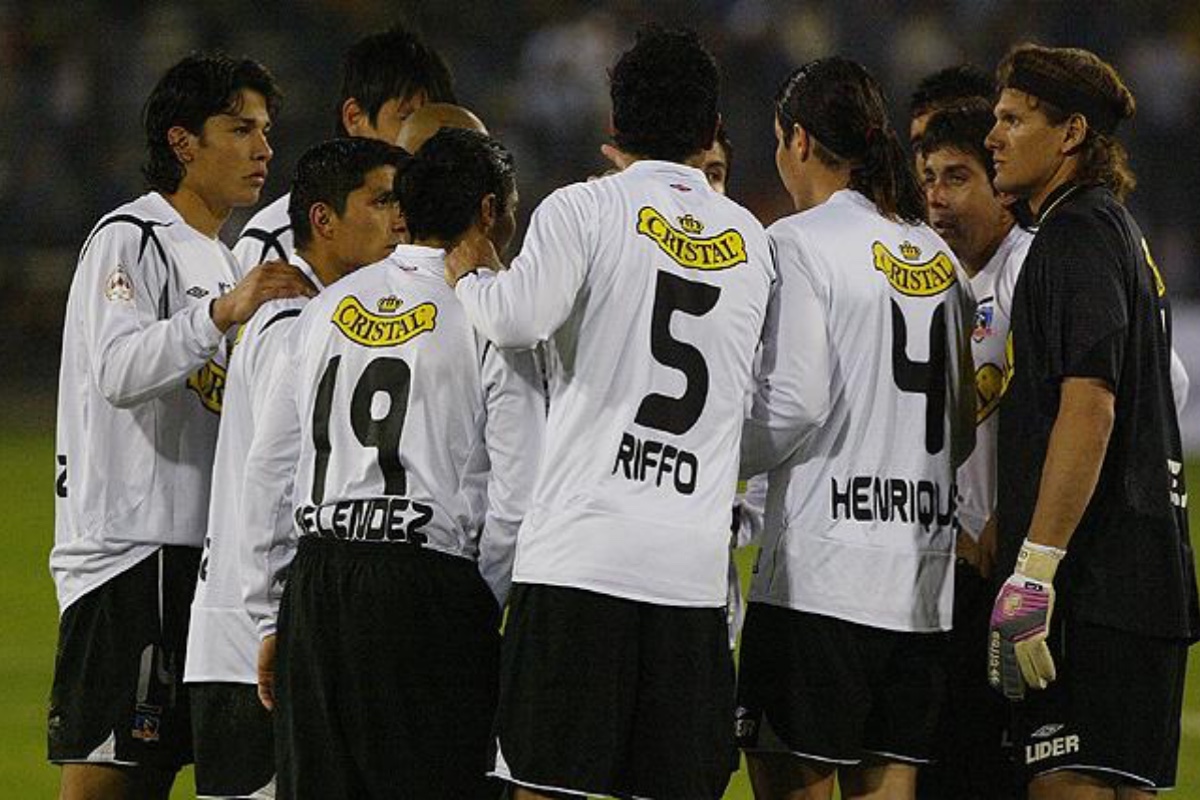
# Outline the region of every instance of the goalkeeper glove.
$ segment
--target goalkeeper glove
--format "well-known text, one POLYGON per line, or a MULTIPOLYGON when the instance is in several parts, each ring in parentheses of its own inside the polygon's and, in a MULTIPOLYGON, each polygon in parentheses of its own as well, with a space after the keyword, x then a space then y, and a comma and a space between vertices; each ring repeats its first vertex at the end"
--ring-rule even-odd
POLYGON ((1046 643, 1055 595, 1052 582, 1059 563, 1067 551, 1057 548, 1033 543, 1026 539, 1021 548, 1015 571, 1003 585, 996 598, 990 620, 988 664, 989 683, 1011 700, 1023 699, 1026 686, 1044 690, 1056 677, 1054 663, 1046 643))

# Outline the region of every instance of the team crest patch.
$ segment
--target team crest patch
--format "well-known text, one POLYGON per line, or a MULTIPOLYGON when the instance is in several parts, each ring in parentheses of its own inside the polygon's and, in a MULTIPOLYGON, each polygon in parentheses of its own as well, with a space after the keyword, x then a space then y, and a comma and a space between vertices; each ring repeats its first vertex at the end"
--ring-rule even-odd
POLYGON ((975 314, 974 327, 972 338, 974 342, 980 343, 993 334, 993 327, 995 310, 990 298, 985 298, 978 303, 975 314))
POLYGON ((104 292, 105 298, 111 302, 131 302, 134 297, 134 287, 131 279, 122 265, 118 265, 106 278, 104 292))
POLYGON ((188 378, 187 386, 197 394, 202 405, 208 410, 217 414, 221 414, 223 403, 223 395, 226 382, 226 369, 211 359, 188 378))
POLYGON ((678 228, 654 208, 644 206, 638 213, 637 232, 655 242, 662 251, 684 268, 708 271, 724 270, 746 262, 747 258, 744 239, 736 229, 728 229, 714 236, 702 237, 703 223, 689 214, 678 218, 678 228))
POLYGON ((921 261, 921 249, 909 242, 904 242, 899 246, 900 256, 893 254, 882 242, 876 241, 872 246, 875 268, 884 274, 891 286, 902 294, 915 297, 931 297, 946 291, 957 279, 953 263, 946 253, 939 251, 926 261, 921 261))
POLYGON ((423 333, 434 330, 436 326, 437 309, 434 304, 426 302, 401 312, 401 300, 393 296, 386 297, 377 302, 378 313, 370 311, 353 295, 342 298, 335 310, 331 322, 351 341, 367 347, 389 347, 402 344, 423 333))
POLYGON ((146 742, 157 742, 160 738, 160 730, 162 707, 142 704, 137 704, 133 719, 132 738, 146 742))

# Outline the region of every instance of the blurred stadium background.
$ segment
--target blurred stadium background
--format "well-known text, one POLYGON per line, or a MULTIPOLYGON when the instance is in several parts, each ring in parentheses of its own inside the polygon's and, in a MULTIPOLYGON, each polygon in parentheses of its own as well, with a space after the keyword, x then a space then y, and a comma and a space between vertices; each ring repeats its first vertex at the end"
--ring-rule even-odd
MULTIPOLYGON (((305 147, 331 134, 341 51, 357 37, 402 19, 438 48, 455 72, 460 102, 475 110, 516 155, 524 218, 550 189, 600 170, 608 110, 606 70, 629 43, 638 24, 650 20, 697 27, 724 67, 723 112, 736 150, 730 194, 769 223, 790 209, 774 172, 770 100, 790 68, 824 54, 840 52, 866 63, 890 90, 896 126, 907 131, 907 97, 924 73, 965 60, 990 69, 1009 46, 1023 40, 1091 48, 1117 65, 1138 99, 1138 117, 1122 132, 1140 182, 1132 202, 1176 303, 1176 347, 1200 385, 1200 207, 1194 189, 1200 182, 1200 4, 1193 0, 1057 1, 1045 0, 714 0, 639 2, 631 0, 522 0, 515 2, 320 0, 275 3, 90 0, 67 4, 32 0, 0 0, 0 312, 7 332, 1 339, 0 506, 6 519, 0 573, 0 798, 52 797, 58 776, 43 760, 45 703, 52 668, 56 613, 46 559, 52 540, 53 418, 63 310, 78 248, 98 216, 142 191, 140 107, 163 69, 191 50, 216 48, 256 58, 272 68, 287 96, 271 137, 275 155, 264 200, 285 192, 293 164, 305 147)), ((1193 652, 1178 798, 1200 798, 1200 658, 1193 652)), ((1192 460, 1200 456, 1200 403, 1192 402, 1182 426, 1192 460)), ((223 233, 230 243, 249 212, 231 218, 223 233)), ((750 797, 743 778, 737 778, 727 797, 750 797)), ((176 797, 191 796, 190 777, 177 789, 176 797)), ((1191 487, 1200 486, 1200 471, 1190 470, 1191 487)))

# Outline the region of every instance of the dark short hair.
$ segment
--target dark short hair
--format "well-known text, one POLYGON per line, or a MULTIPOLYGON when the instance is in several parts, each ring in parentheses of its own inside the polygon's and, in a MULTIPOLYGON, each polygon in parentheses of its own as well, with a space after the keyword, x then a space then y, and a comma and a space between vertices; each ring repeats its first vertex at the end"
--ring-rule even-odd
POLYGON ((915 117, 937 110, 957 105, 973 98, 981 98, 992 101, 997 93, 996 82, 991 74, 971 64, 960 64, 939 70, 924 77, 920 82, 910 98, 909 106, 910 116, 915 117))
POLYGON ((345 212, 348 195, 363 185, 369 172, 381 166, 399 166, 408 158, 401 149, 378 140, 353 137, 342 137, 313 146, 302 155, 297 164, 289 198, 288 214, 297 248, 305 247, 313 241, 309 212, 315 203, 326 203, 339 215, 345 212))
POLYGON ((196 53, 186 57, 169 69, 154 87, 143 108, 143 125, 146 137, 147 159, 141 171, 151 189, 168 194, 177 192, 186 170, 167 140, 171 127, 180 126, 198 136, 208 118, 225 113, 238 113, 241 103, 240 91, 244 89, 255 91, 264 97, 268 112, 272 117, 276 114, 282 95, 274 79, 266 67, 250 59, 234 59, 220 53, 196 53))
POLYGON ((343 136, 348 134, 342 123, 342 107, 347 99, 355 99, 372 125, 376 124, 380 110, 387 101, 396 98, 407 98, 421 91, 425 92, 430 102, 456 103, 451 72, 443 59, 417 36, 402 26, 396 25, 387 31, 367 36, 355 43, 343 56, 341 93, 337 105, 335 134, 343 136))
POLYGON ((995 177, 995 169, 991 154, 986 146, 985 141, 995 122, 991 104, 980 97, 972 101, 967 101, 962 105, 937 111, 932 115, 917 148, 925 158, 942 149, 954 149, 976 159, 984 169, 990 183, 995 177))
POLYGON ((648 158, 680 162, 712 145, 717 124, 720 76, 716 61, 692 30, 663 28, 650 24, 639 30, 635 46, 623 54, 611 71, 611 96, 615 144, 626 152, 648 158))
POLYGON ((448 242, 462 236, 477 219, 482 199, 489 194, 495 194, 498 210, 504 212, 516 185, 513 157, 501 144, 487 136, 471 130, 443 128, 426 142, 401 172, 397 181, 397 191, 413 241, 432 237, 448 242))
POLYGON ((793 71, 780 87, 775 100, 776 117, 784 136, 784 144, 790 144, 794 135, 794 126, 799 125, 814 139, 813 154, 821 163, 834 168, 849 167, 850 173, 849 186, 871 200, 883 216, 916 223, 923 220, 925 212, 924 194, 889 118, 887 102, 881 87, 865 67, 850 59, 834 56, 812 61, 793 71))

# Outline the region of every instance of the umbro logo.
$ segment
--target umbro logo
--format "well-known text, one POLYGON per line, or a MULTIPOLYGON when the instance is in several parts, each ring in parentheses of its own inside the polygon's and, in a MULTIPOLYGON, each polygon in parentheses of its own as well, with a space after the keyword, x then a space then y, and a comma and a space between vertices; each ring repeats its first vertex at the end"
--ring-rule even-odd
POLYGON ((208 290, 199 286, 193 286, 186 291, 186 294, 194 298, 199 299, 209 294, 208 290))
POLYGON ((1031 738, 1042 739, 1052 736, 1063 728, 1063 724, 1050 723, 1042 726, 1031 734, 1031 738))

